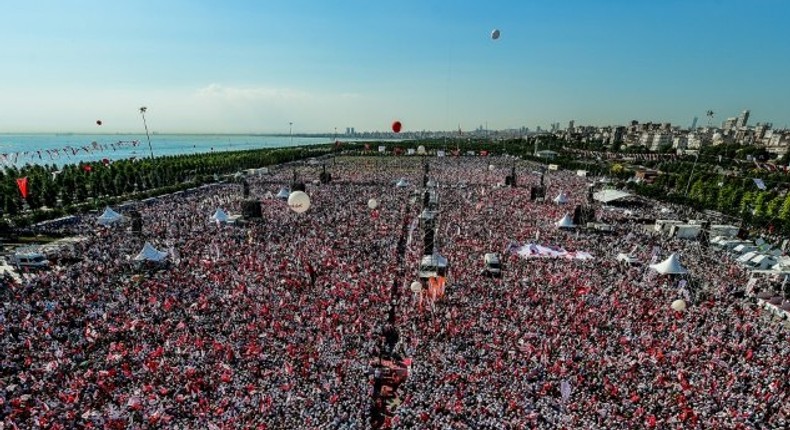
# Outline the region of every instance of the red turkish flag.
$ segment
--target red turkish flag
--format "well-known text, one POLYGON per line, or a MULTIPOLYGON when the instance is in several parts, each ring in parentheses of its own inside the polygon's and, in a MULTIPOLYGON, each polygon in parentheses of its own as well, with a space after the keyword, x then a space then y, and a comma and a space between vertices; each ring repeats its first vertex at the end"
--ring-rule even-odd
POLYGON ((28 180, 27 176, 22 178, 18 178, 17 180, 17 184, 20 192, 23 198, 26 199, 28 195, 28 180))

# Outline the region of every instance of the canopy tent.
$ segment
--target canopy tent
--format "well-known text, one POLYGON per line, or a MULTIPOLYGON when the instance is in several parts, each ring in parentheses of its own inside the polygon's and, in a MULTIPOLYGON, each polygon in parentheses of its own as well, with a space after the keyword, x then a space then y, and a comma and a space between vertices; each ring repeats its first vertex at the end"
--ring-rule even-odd
POLYGON ((655 270, 660 274, 664 275, 669 274, 684 274, 688 272, 680 263, 678 258, 676 254, 672 253, 667 259, 659 263, 655 264, 651 264, 650 267, 655 270))
POLYGON ((747 243, 746 244, 742 244, 738 245, 733 248, 733 252, 743 255, 756 251, 758 249, 757 246, 747 243))
POLYGON ((553 199, 554 203, 559 204, 564 204, 568 202, 568 199, 566 194, 562 191, 560 191, 560 193, 553 199))
POLYGON ((555 225, 559 228, 574 228, 575 226, 571 217, 568 213, 562 219, 555 223, 555 225))
POLYGON ((405 178, 401 178, 396 182, 395 186, 401 188, 407 187, 409 185, 405 178))
POLYGON ((776 264, 776 260, 772 256, 764 254, 758 254, 753 258, 749 260, 748 265, 761 269, 766 269, 776 264))
POLYGON ((159 251, 152 246, 149 242, 146 242, 143 248, 140 252, 134 259, 136 261, 142 261, 161 262, 167 257, 168 253, 163 251, 159 251))
POLYGON ((742 255, 735 260, 741 263, 746 263, 752 259, 759 255, 759 253, 755 251, 751 251, 742 255))
POLYGON ((290 190, 286 187, 282 187, 279 191, 275 198, 283 200, 287 200, 290 195, 290 190))
POLYGON ((211 220, 217 222, 227 222, 229 219, 229 217, 226 212, 225 212, 220 208, 219 207, 211 217, 211 220))
POLYGON ((98 217, 97 222, 102 225, 111 225, 120 222, 124 219, 124 216, 118 213, 112 209, 108 206, 104 210, 103 214, 98 217))
POLYGON ((629 193, 617 190, 611 189, 607 189, 594 193, 593 198, 597 201, 601 202, 605 204, 626 198, 632 195, 629 193))
POLYGON ((428 278, 436 276, 445 276, 449 265, 448 259, 437 252, 434 252, 434 254, 426 255, 421 258, 418 274, 419 278, 428 278))

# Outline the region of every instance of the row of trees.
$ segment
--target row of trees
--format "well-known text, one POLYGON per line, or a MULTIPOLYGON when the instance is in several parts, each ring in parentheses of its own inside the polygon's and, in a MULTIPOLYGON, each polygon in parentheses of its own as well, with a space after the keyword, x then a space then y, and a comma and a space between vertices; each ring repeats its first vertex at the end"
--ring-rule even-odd
POLYGON ((133 194, 149 196, 166 193, 213 181, 215 175, 231 174, 246 169, 272 165, 309 157, 324 155, 333 149, 327 145, 306 148, 267 149, 219 153, 167 156, 151 159, 121 160, 108 164, 98 162, 67 165, 60 168, 54 165, 28 165, 0 170, 0 189, 2 196, 0 203, 4 217, 20 224, 74 213, 85 208, 98 208, 133 194), (23 199, 17 184, 18 178, 27 178, 28 196, 23 199))

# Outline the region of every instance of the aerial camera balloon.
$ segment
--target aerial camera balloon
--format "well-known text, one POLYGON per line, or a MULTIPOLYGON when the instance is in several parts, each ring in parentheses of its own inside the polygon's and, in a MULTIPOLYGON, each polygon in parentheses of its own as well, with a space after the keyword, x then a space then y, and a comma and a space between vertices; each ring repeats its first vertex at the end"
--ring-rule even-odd
POLYGON ((500 36, 500 30, 498 29, 494 29, 491 33, 491 39, 494 40, 498 40, 500 36))
POLYGON ((671 307, 674 310, 678 312, 682 312, 686 310, 686 303, 683 299, 679 299, 672 302, 671 307))
POLYGON ((414 281, 410 286, 410 290, 415 293, 418 293, 422 291, 422 286, 421 282, 417 281, 414 281))
POLYGON ((368 200, 368 206, 371 210, 375 210, 378 206, 378 202, 376 199, 372 198, 368 200))
POLYGON ((96 123, 99 127, 100 126, 103 124, 102 120, 97 120, 96 123))
POLYGON ((392 124, 392 130, 394 133, 398 133, 401 131, 402 127, 402 126, 401 122, 396 120, 392 124))
POLYGON ((297 213, 304 213, 310 208, 311 204, 309 195, 302 191, 294 191, 289 195, 288 200, 288 205, 290 209, 297 213))

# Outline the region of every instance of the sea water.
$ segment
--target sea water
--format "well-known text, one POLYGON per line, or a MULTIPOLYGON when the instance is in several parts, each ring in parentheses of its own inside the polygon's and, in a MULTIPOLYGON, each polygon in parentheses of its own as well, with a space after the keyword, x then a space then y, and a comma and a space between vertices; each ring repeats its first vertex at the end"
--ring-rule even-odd
POLYGON ((328 137, 309 137, 261 135, 218 135, 156 134, 150 136, 150 148, 145 134, 0 134, 0 167, 21 166, 28 164, 54 164, 60 166, 67 164, 106 160, 113 161, 123 159, 157 156, 234 151, 256 149, 327 144, 335 141, 328 137))

